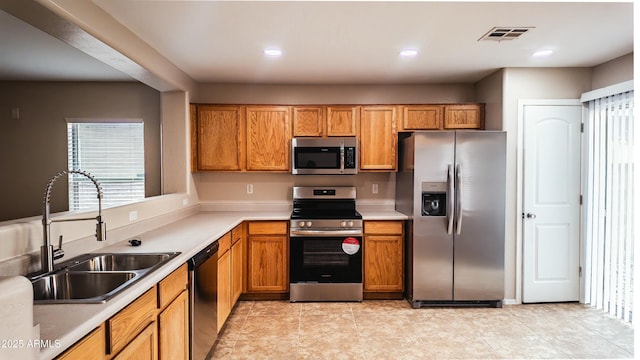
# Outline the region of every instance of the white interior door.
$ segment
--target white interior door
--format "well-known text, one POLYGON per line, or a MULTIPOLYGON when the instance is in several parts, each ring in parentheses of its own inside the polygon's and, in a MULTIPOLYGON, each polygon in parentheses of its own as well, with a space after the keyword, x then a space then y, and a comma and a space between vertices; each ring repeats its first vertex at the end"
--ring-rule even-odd
POLYGON ((523 212, 523 302, 555 302, 579 300, 579 248, 580 192, 581 106, 536 106, 524 106, 524 157, 523 212))

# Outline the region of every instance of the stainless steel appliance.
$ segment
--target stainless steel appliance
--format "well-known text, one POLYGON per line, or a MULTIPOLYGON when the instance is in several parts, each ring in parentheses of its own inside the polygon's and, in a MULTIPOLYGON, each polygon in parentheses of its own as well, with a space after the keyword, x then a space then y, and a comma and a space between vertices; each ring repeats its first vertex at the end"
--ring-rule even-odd
POLYGON ((189 260, 188 265, 189 270, 190 306, 190 359, 199 360, 207 358, 213 347, 217 338, 217 281, 218 243, 214 242, 189 260))
POLYGON ((293 187, 293 208, 290 227, 290 301, 361 301, 363 297, 362 272, 362 228, 362 217, 356 210, 355 202, 356 192, 355 187, 293 187))
POLYGON ((504 293, 505 193, 506 133, 490 131, 439 131, 435 132, 417 132, 400 141, 400 169, 396 178, 396 209, 409 216, 406 245, 407 265, 407 298, 414 308, 431 305, 487 305, 501 307, 504 293))
POLYGON ((357 149, 358 145, 356 137, 333 137, 329 138, 296 138, 292 139, 292 157, 293 161, 292 174, 311 174, 316 175, 320 174, 324 175, 329 174, 357 174, 357 149))

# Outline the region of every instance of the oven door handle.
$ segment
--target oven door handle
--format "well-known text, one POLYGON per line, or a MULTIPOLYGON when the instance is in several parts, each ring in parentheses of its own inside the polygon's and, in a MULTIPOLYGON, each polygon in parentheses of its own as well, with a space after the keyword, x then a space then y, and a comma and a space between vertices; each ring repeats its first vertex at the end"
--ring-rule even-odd
POLYGON ((362 230, 298 230, 290 229, 290 237, 300 237, 304 236, 317 237, 342 236, 362 236, 362 230))

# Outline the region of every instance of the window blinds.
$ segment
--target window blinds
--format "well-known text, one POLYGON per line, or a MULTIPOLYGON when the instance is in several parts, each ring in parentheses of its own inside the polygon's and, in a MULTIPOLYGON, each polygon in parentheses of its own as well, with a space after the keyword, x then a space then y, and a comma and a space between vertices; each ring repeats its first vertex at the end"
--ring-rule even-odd
MULTIPOLYGON (((126 203, 145 198, 144 181, 144 126, 142 122, 129 123, 120 121, 104 123, 89 120, 85 122, 71 122, 67 123, 68 143, 68 169, 80 169, 91 173, 101 184, 103 191, 103 207, 126 203)), ((98 202, 95 187, 88 178, 77 174, 69 174, 69 210, 84 210, 97 209, 98 202)))
POLYGON ((586 280, 585 285, 586 301, 592 305, 626 321, 632 321, 633 288, 634 208, 634 168, 633 149, 634 145, 633 90, 624 93, 588 101, 589 115, 587 125, 587 173, 585 210, 586 210, 585 233, 586 253, 585 270, 586 280))

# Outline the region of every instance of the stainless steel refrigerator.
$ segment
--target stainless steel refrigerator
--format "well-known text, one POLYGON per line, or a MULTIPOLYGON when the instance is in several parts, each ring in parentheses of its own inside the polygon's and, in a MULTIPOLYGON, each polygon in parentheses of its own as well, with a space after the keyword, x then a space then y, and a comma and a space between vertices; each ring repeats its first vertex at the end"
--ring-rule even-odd
POLYGON ((409 216, 406 232, 406 296, 414 308, 433 305, 484 305, 501 307, 504 294, 505 194, 506 172, 506 133, 499 131, 426 131, 413 133, 399 142, 400 167, 396 177, 396 210, 409 216))

